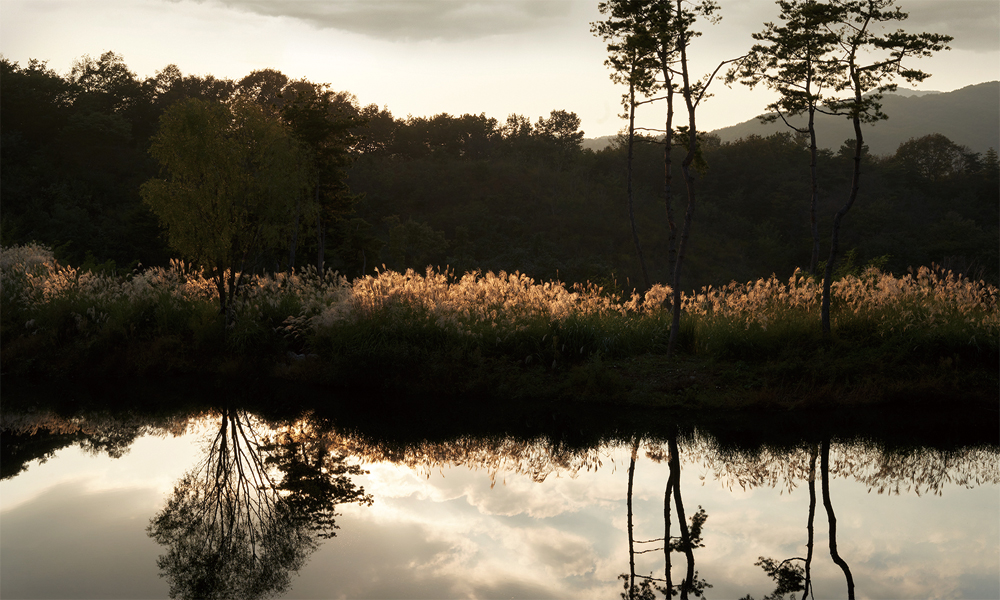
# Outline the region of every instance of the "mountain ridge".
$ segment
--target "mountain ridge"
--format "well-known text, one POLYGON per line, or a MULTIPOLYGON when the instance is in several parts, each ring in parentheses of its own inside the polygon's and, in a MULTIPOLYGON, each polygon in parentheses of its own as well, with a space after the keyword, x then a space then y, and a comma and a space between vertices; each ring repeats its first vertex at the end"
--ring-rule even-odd
MULTIPOLYGON (((930 134, 939 133, 975 152, 986 152, 989 148, 1000 149, 1000 80, 971 85, 949 92, 916 95, 886 94, 883 98, 883 111, 890 117, 873 125, 864 125, 864 137, 871 153, 879 155, 893 154, 901 143, 930 134)), ((836 150, 845 140, 854 138, 853 126, 849 120, 843 117, 818 114, 816 120, 817 142, 820 147, 836 150)), ((765 136, 781 131, 791 131, 782 121, 765 124, 758 117, 741 123, 712 131, 724 142, 729 142, 755 134, 765 136)), ((794 124, 805 124, 805 118, 801 116, 789 120, 794 124)))
MULTIPOLYGON (((975 152, 985 153, 989 148, 1000 150, 1000 80, 970 85, 950 92, 922 91, 904 89, 894 93, 887 93, 883 98, 883 111, 890 117, 873 125, 863 125, 865 142, 872 154, 881 155, 893 154, 901 143, 930 134, 939 133, 975 152)), ((818 114, 816 119, 817 141, 819 147, 836 150, 848 139, 854 139, 852 122, 843 117, 818 114)), ((765 137, 774 133, 791 130, 780 120, 773 123, 761 123, 759 116, 744 122, 710 131, 724 142, 731 142, 752 135, 765 137)), ((583 139, 583 147, 597 151, 611 144, 616 135, 583 139)), ((790 118, 793 124, 805 124, 805 117, 790 118)))

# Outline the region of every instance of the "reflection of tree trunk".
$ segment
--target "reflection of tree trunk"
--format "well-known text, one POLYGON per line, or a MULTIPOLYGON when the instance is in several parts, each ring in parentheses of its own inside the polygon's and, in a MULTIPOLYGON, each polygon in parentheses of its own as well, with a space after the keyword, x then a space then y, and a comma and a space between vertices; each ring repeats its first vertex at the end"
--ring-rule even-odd
POLYGON ((690 533, 685 515, 681 493, 680 478, 679 450, 675 432, 668 440, 670 455, 669 461, 670 467, 670 477, 673 481, 672 488, 681 536, 681 545, 686 557, 687 567, 684 581, 680 587, 680 600, 686 600, 688 591, 692 587, 694 579, 694 559, 690 533))
POLYGON ((635 466, 639 441, 637 437, 633 443, 628 474, 627 501, 627 527, 629 550, 629 577, 628 596, 630 600, 634 597, 635 578, 635 560, 633 526, 633 508, 632 504, 633 486, 635 466))
POLYGON ((854 600, 855 596, 853 578, 849 566, 840 556, 837 549, 836 532, 836 519, 830 498, 829 489, 829 460, 830 440, 827 438, 822 441, 821 448, 821 475, 823 502, 828 516, 829 526, 829 546, 832 559, 844 572, 847 583, 849 600, 854 600))
POLYGON ((667 593, 667 598, 672 598, 673 594, 672 590, 671 563, 671 530, 670 507, 670 500, 673 489, 673 468, 672 458, 669 458, 669 464, 671 470, 665 487, 664 502, 664 549, 665 571, 665 581, 667 593))
POLYGON ((807 547, 807 554, 805 562, 805 575, 803 595, 803 599, 808 598, 811 584, 811 563, 813 555, 814 541, 814 523, 816 500, 815 480, 817 453, 817 447, 813 444, 810 448, 809 487, 809 492, 810 496, 807 529, 808 534, 807 547))

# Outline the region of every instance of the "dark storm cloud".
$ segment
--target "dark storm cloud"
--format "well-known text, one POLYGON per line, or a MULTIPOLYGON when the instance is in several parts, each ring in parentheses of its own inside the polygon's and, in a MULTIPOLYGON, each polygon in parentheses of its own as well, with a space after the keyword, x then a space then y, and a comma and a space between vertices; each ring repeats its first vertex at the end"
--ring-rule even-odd
POLYGON ((443 39, 458 41, 537 29, 553 23, 569 14, 572 3, 560 0, 273 0, 213 0, 226 6, 263 15, 294 18, 319 27, 352 32, 390 41, 443 39))

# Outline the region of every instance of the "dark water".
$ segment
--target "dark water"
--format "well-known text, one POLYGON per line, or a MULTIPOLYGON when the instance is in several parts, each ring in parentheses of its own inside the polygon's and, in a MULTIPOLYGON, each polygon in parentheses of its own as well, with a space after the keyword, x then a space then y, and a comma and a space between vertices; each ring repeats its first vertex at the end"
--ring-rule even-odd
POLYGON ((800 569, 795 594, 800 597, 808 559, 808 582, 815 597, 883 598, 1000 598, 1000 454, 996 443, 903 443, 842 434, 735 444, 693 426, 658 435, 622 427, 598 439, 569 440, 551 433, 451 433, 429 437, 374 434, 314 416, 263 418, 243 409, 207 409, 155 416, 95 410, 58 411, 38 407, 3 411, 3 478, 0 487, 0 595, 4 598, 157 598, 170 597, 265 598, 619 598, 625 582, 666 584, 665 524, 676 551, 669 553, 671 585, 700 589, 707 598, 765 597, 777 584, 757 563, 764 557, 800 569), (683 509, 688 528, 682 531, 677 514, 683 509), (669 486, 669 520, 663 503, 669 486), (837 560, 831 552, 832 522, 837 560))

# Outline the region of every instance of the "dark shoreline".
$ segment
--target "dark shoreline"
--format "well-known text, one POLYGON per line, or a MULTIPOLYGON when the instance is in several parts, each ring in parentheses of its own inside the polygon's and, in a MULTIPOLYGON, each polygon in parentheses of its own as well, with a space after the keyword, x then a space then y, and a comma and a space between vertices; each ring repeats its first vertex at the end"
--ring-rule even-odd
POLYGON ((170 413, 210 409, 223 404, 235 404, 276 420, 293 419, 306 412, 371 436, 396 441, 451 438, 475 430, 491 435, 546 436, 578 447, 601 439, 666 436, 672 431, 706 431, 727 445, 746 447, 830 436, 837 438, 877 438, 904 445, 916 444, 943 447, 1000 443, 1000 380, 984 368, 937 370, 916 365, 892 379, 862 372, 820 385, 769 372, 764 364, 734 363, 683 357, 669 361, 656 354, 613 361, 589 362, 554 369, 489 361, 443 379, 441 368, 408 378, 358 373, 353 381, 329 382, 329 375, 307 361, 270 372, 257 363, 223 373, 190 373, 156 377, 62 377, 4 374, 1 379, 3 412, 49 410, 66 415, 92 411, 170 413))

